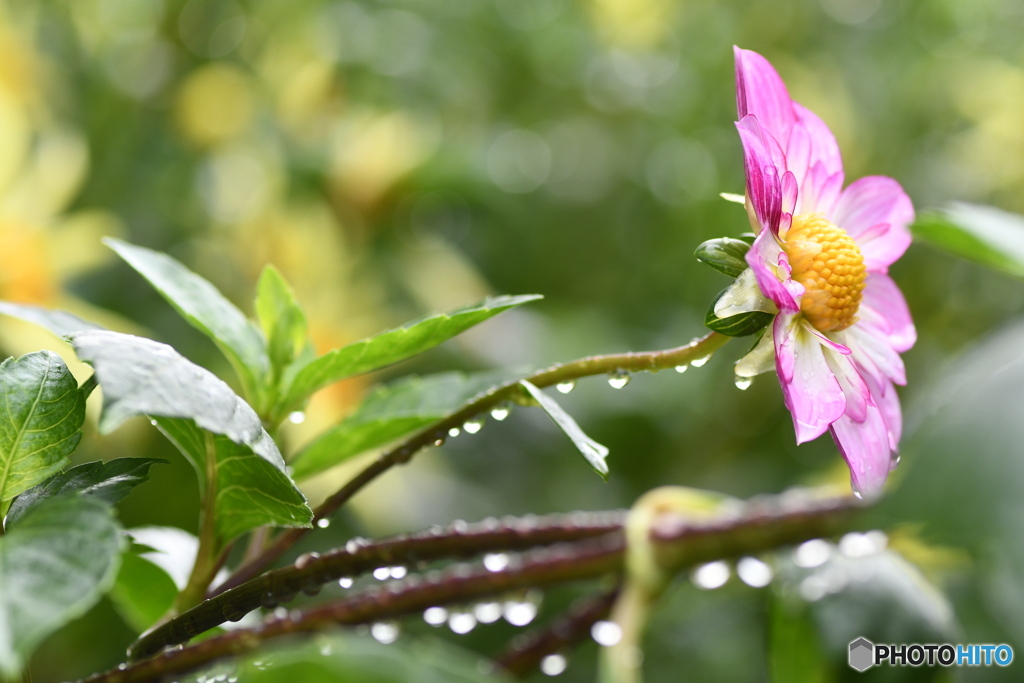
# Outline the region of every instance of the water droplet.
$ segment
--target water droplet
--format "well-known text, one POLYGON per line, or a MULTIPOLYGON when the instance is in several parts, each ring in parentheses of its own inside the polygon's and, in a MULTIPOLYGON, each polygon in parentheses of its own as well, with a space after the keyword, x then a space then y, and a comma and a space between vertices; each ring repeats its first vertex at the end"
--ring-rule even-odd
POLYGON ((753 378, 737 375, 736 374, 734 382, 736 387, 741 390, 745 391, 751 386, 753 382, 753 378))
POLYGON ((343 577, 338 579, 338 583, 340 587, 344 589, 348 589, 352 587, 354 583, 353 579, 349 577, 343 577))
POLYGON ((700 358, 693 359, 689 364, 694 367, 699 368, 703 366, 711 359, 711 354, 700 358))
POLYGON ((484 424, 484 421, 482 417, 476 417, 463 423, 463 428, 467 434, 476 434, 481 430, 484 424))
POLYGON ((508 416, 510 411, 507 405, 502 404, 496 407, 491 410, 491 417, 497 421, 502 421, 508 416))
POLYGON ((318 559, 321 556, 316 552, 310 552, 304 554, 297 558, 294 564, 295 568, 300 570, 306 567, 314 560, 318 559))
POLYGON ((504 618, 509 623, 515 626, 525 626, 532 622, 537 614, 538 608, 533 602, 525 602, 509 601, 504 604, 503 609, 504 618))
POLYGON ((689 369, 689 365, 685 364, 681 364, 683 365, 679 365, 675 366, 675 371, 680 374, 684 373, 689 369))
POLYGON ((556 384, 556 388, 560 393, 564 394, 568 394, 574 389, 576 384, 575 380, 568 380, 563 382, 556 384))
POLYGON ((453 427, 448 430, 449 437, 450 437, 454 438, 460 435, 461 431, 458 427, 453 427))
POLYGON ((746 584, 755 588, 761 588, 769 585, 773 577, 773 570, 768 564, 756 558, 750 557, 743 557, 738 562, 736 568, 737 575, 746 584))
POLYGON ((150 422, 151 425, 155 427, 156 425, 157 427, 157 422, 155 419, 151 419, 150 422))
POLYGON ((606 647, 610 647, 619 643, 622 637, 622 629, 617 623, 610 621, 603 620, 595 622, 591 628, 591 637, 599 644, 606 647))
POLYGON ((267 609, 271 609, 277 606, 278 602, 273 593, 269 591, 267 591, 261 595, 261 606, 267 609))
POLYGON ((799 566, 805 568, 812 568, 820 566, 828 560, 832 553, 832 549, 831 544, 822 539, 814 539, 805 542, 796 548, 793 553, 793 560, 799 566))
POLYGON ((434 606, 425 610, 423 614, 424 621, 429 625, 437 627, 445 623, 448 618, 448 612, 444 607, 434 606))
POLYGON ((503 553, 486 554, 483 559, 483 563, 486 569, 491 572, 500 572, 508 566, 510 559, 508 555, 503 553))
POLYGON ((404 578, 407 574, 407 568, 403 566, 394 566, 390 568, 390 574, 391 578, 398 580, 404 578))
POLYGON ((494 623, 502 616, 502 608, 500 603, 495 602, 479 603, 474 608, 474 615, 479 623, 486 624, 494 623))
POLYGON ((865 557, 876 554, 884 550, 887 544, 887 538, 882 531, 872 531, 866 533, 852 532, 845 535, 840 539, 838 546, 839 552, 847 557, 854 558, 865 557))
POLYGON ((383 644, 390 644, 396 641, 400 634, 400 629, 397 623, 387 622, 378 622, 371 625, 370 632, 374 639, 383 644))
POLYGON ((284 619, 288 617, 288 609, 282 606, 278 606, 280 607, 275 608, 273 613, 273 617, 279 620, 284 619))
POLYGON ((468 633, 476 627, 477 621, 475 617, 472 613, 464 612, 457 612, 451 614, 448 619, 448 626, 453 632, 460 635, 468 633))
POLYGON ((631 378, 629 374, 620 370, 609 374, 608 382, 611 387, 615 389, 619 389, 625 386, 629 383, 631 378))
POLYGON ((121 663, 117 666, 118 670, 124 670, 127 668, 127 664, 125 663, 121 663))
POLYGON ((311 596, 319 594, 322 589, 322 585, 319 581, 311 580, 306 580, 301 585, 301 589, 304 594, 311 596))
POLYGON ((545 656, 540 663, 540 669, 545 675, 552 676, 557 676, 564 672, 567 666, 567 660, 563 655, 555 653, 545 656))
POLYGON ((331 525, 330 519, 326 518, 322 518, 317 521, 317 527, 321 529, 327 528, 331 525))
POLYGON ((901 458, 900 454, 896 452, 892 452, 890 459, 890 471, 895 470, 901 462, 901 458))
POLYGON ((305 413, 301 411, 293 411, 288 416, 288 420, 293 424, 301 424, 305 421, 306 417, 305 413))
POLYGON ((373 570, 373 577, 378 580, 382 581, 388 579, 390 576, 390 567, 379 567, 373 570))
POLYGON ((706 590, 711 590, 719 588, 724 585, 728 581, 730 574, 729 565, 723 561, 715 561, 697 567, 692 573, 691 578, 694 584, 699 588, 706 590))
POLYGON ((446 440, 444 436, 441 436, 434 441, 433 444, 436 447, 440 447, 444 445, 446 440))
POLYGON ((345 547, 346 552, 350 554, 354 554, 367 544, 366 540, 360 537, 355 537, 346 542, 345 547))

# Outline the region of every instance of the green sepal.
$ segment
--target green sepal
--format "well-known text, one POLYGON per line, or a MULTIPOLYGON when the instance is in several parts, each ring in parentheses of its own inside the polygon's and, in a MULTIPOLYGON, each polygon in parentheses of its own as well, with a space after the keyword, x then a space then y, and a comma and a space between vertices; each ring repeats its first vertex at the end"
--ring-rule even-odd
POLYGON ((744 258, 752 245, 743 239, 727 238, 718 238, 703 242, 696 248, 695 255, 698 260, 708 265, 729 277, 736 278, 749 267, 744 258))
POLYGON ((708 310, 705 319, 705 325, 712 330, 731 337, 741 337, 755 334, 763 330, 774 319, 774 314, 761 311, 754 311, 727 317, 723 319, 715 315, 715 307, 718 301, 726 292, 728 288, 722 290, 715 298, 708 310))

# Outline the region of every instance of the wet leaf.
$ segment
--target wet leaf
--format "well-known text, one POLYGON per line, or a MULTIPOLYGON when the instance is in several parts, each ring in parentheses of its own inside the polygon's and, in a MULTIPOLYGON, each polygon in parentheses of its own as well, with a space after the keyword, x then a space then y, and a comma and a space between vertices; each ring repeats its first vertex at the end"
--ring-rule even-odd
POLYGON ((0 301, 0 314, 11 316, 37 325, 60 337, 64 337, 76 331, 104 329, 100 326, 84 320, 70 313, 64 311, 47 309, 37 306, 0 301))
POLYGON ((712 303, 706 314, 705 324, 708 328, 725 335, 735 337, 747 336, 758 333, 770 324, 775 316, 770 313, 759 311, 753 311, 723 318, 719 318, 715 313, 715 306, 717 302, 728 290, 728 288, 721 291, 712 303))
POLYGON ((310 527, 313 515, 304 497, 286 473, 252 452, 248 446, 236 443, 225 436, 208 434, 190 420, 159 417, 155 419, 158 427, 193 464, 200 479, 201 492, 213 483, 217 489, 213 510, 206 513, 214 515, 217 535, 221 545, 252 529, 262 526, 291 527, 310 527), (213 474, 215 481, 211 482, 208 475, 211 471, 208 461, 207 435, 211 436, 214 453, 213 474))
POLYGON ((135 554, 125 554, 122 558, 122 563, 114 584, 109 595, 116 608, 128 624, 139 634, 150 627, 168 612, 176 598, 178 590, 170 576, 161 568, 147 559, 135 554))
POLYGON ((6 520, 8 527, 15 522, 32 507, 48 499, 59 495, 78 494, 88 497, 95 497, 113 505, 129 494, 134 487, 148 480, 149 469, 154 464, 168 461, 154 458, 121 458, 105 462, 96 461, 76 466, 54 476, 21 494, 13 501, 6 520))
POLYGON ((557 402, 528 381, 520 381, 521 385, 564 433, 568 436, 587 462, 603 479, 607 479, 609 470, 605 460, 609 452, 608 448, 588 437, 571 416, 565 412, 557 402))
POLYGON ((51 499, 32 508, 8 534, 0 538, 0 673, 13 677, 17 675, 30 653, 45 637, 71 620, 85 613, 112 584, 117 573, 124 538, 109 506, 97 499, 71 496, 51 499))
POLYGON ((317 474, 355 455, 387 444, 445 418, 476 398, 514 382, 528 373, 524 370, 491 372, 468 375, 460 373, 446 373, 430 376, 409 378, 375 389, 353 414, 320 436, 298 454, 292 462, 295 478, 302 479, 317 474))
POLYGON ((49 477, 67 465, 70 455, 77 447, 82 437, 81 430, 85 415, 85 398, 76 381, 60 357, 51 351, 40 351, 17 358, 9 358, 0 365, 0 394, 4 399, 2 416, 0 420, 0 502, 10 499, 49 477))
POLYGON ((71 341, 80 359, 92 365, 103 392, 104 403, 99 425, 101 433, 109 433, 129 417, 140 415, 189 418, 208 431, 226 436, 236 443, 245 444, 275 467, 284 471, 284 462, 276 445, 263 428, 260 419, 249 405, 234 393, 228 385, 205 369, 184 358, 168 345, 144 338, 108 331, 90 331, 71 334, 71 341))
POLYGON ((285 368, 295 360, 306 353, 310 354, 310 360, 313 352, 309 341, 306 317, 295 299, 290 287, 278 270, 270 264, 264 268, 258 284, 255 305, 256 315, 268 343, 269 357, 275 378, 280 378, 285 368))
POLYGON ((232 363, 241 380, 248 396, 256 396, 262 387, 262 381, 269 368, 265 339, 259 331, 238 308, 224 297, 216 287, 168 255, 107 237, 104 242, 141 275, 194 327, 209 337, 232 363))
POLYGON ((342 379, 382 368, 421 353, 494 316, 513 307, 540 299, 539 295, 493 297, 473 306, 425 318, 329 352, 297 370, 282 405, 292 407, 302 402, 317 389, 342 379))

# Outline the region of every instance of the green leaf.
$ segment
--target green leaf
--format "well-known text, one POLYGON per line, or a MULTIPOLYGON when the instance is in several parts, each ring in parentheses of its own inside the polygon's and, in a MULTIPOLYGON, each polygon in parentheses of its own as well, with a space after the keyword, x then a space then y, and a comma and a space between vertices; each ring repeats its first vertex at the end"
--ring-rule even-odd
POLYGON ((233 365, 248 396, 257 396, 262 388, 262 382, 269 368, 265 341, 259 331, 238 308, 229 301, 210 283, 168 255, 107 237, 104 242, 141 275, 194 327, 212 339, 233 365))
POLYGON ((725 318, 720 318, 715 315, 715 305, 728 289, 726 288, 721 291, 712 303, 706 314, 705 325, 709 328, 722 334, 734 337, 748 336, 760 332, 775 318, 774 314, 758 311, 743 313, 725 318))
POLYGON ((609 469, 605 459, 609 452, 608 448, 595 441, 585 434, 572 417, 567 413, 550 397, 534 385, 526 380, 519 382, 555 423, 570 439, 589 464, 603 479, 607 480, 609 469))
POLYGON ((320 436, 299 453, 292 462, 295 478, 301 479, 315 475, 353 456, 387 444, 445 418, 476 398, 514 383, 528 373, 524 370, 491 372, 469 375, 458 373, 445 373, 431 376, 407 378, 390 385, 379 387, 371 393, 353 414, 320 436))
POLYGON ((992 207, 953 202, 945 211, 921 215, 911 228, 914 236, 923 240, 944 251, 998 270, 1018 278, 1024 278, 1024 216, 1003 211, 992 207))
POLYGON ((260 419, 250 406, 233 392, 229 386, 207 370, 188 361, 168 345, 140 337, 108 331, 87 331, 70 335, 71 342, 81 360, 91 363, 103 391, 104 403, 99 425, 101 433, 109 433, 129 417, 142 415, 189 418, 208 431, 226 436, 237 443, 244 444, 279 469, 284 471, 284 462, 276 445, 263 428, 260 419))
POLYGON ((276 378, 280 378, 286 367, 306 352, 312 354, 305 315, 297 303, 289 286, 278 270, 271 265, 266 265, 258 283, 255 305, 256 314, 265 336, 268 341, 270 362, 276 378))
POLYGON ((737 277, 749 267, 744 258, 752 245, 748 242, 740 239, 726 238, 719 238, 702 242, 695 251, 695 255, 698 260, 733 278, 737 277))
POLYGON ((47 309, 37 306, 0 301, 0 313, 26 321, 37 325, 60 337, 64 337, 76 331, 103 329, 100 325, 83 320, 72 314, 64 311, 47 309))
POLYGON ((214 515, 218 539, 221 545, 252 529, 267 525, 281 527, 310 527, 313 515, 304 497, 286 473, 256 455, 246 446, 219 435, 214 437, 215 481, 211 482, 208 477, 209 472, 206 433, 190 420, 159 417, 155 419, 158 427, 192 463, 199 475, 202 491, 212 484, 216 486, 214 510, 207 512, 214 515))
POLYGON ((825 683, 829 680, 827 663, 808 605, 791 590, 786 591, 774 590, 770 604, 770 614, 768 640, 768 656, 772 683, 825 683))
POLYGON ((399 328, 393 329, 329 352, 299 369, 291 382, 283 403, 288 409, 302 402, 317 389, 342 379, 385 367, 425 351, 474 326, 510 308, 542 298, 538 295, 493 297, 478 304, 447 313, 428 317, 399 328))
POLYGON ((105 463, 100 461, 83 464, 57 474, 40 484, 24 492, 14 500, 7 515, 6 522, 8 527, 32 507, 52 497, 77 493, 89 497, 95 497, 110 504, 115 504, 129 494, 134 487, 148 480, 149 468, 156 463, 166 463, 166 460, 153 458, 120 458, 105 463))
MULTIPOLYGON (((64 467, 81 439, 81 430, 85 414, 85 399, 75 379, 59 356, 51 351, 38 351, 17 359, 9 358, 0 365, 0 394, 4 400, 4 412, 0 422, 0 503, 10 499, 49 477, 64 467)), ((6 506, 0 505, 1 512, 6 506)))
POLYGON ((129 625, 138 633, 145 631, 165 615, 172 606, 177 594, 178 590, 173 580, 163 569, 146 559, 134 554, 125 554, 122 559, 122 563, 114 584, 110 591, 110 597, 118 611, 129 625))
POLYGON ((33 508, 8 535, 0 537, 0 673, 15 677, 31 652, 46 636, 89 609, 111 585, 117 573, 124 538, 109 506, 101 501, 74 496, 51 499, 33 508))

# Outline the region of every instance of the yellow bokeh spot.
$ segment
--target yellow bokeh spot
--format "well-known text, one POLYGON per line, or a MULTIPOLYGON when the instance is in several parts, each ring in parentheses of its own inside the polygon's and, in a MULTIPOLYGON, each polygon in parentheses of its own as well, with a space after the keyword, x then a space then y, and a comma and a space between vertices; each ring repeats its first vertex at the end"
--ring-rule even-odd
POLYGON ((591 14, 596 31, 607 45, 628 50, 639 50, 656 47, 661 44, 673 27, 673 17, 678 4, 670 0, 591 0, 591 14))
POLYGON ((224 63, 214 63, 192 72, 179 90, 176 103, 176 115, 178 123, 185 137, 198 145, 212 145, 235 137, 246 131, 252 117, 253 97, 250 79, 242 70, 224 63))
POLYGON ((816 213, 794 216, 791 228, 786 235, 784 248, 790 260, 793 279, 803 284, 806 290, 801 302, 801 312, 813 327, 823 332, 844 330, 855 322, 866 281, 866 270, 862 254, 854 241, 845 231, 816 213))

